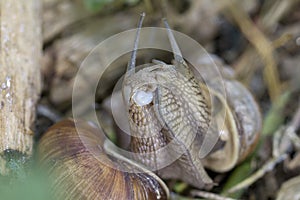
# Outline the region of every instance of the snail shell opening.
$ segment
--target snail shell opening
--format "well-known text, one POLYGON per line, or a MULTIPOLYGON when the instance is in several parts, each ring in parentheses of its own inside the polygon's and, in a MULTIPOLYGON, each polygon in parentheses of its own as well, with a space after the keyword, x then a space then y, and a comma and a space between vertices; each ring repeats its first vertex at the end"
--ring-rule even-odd
MULTIPOLYGON (((250 92, 240 83, 236 81, 232 80, 224 80, 226 91, 226 101, 223 97, 219 97, 215 94, 221 103, 223 107, 226 111, 225 124, 219 124, 219 129, 228 136, 224 141, 226 141, 225 146, 221 149, 213 153, 203 160, 204 165, 208 168, 217 172, 225 172, 230 170, 238 163, 242 161, 251 153, 252 153, 258 141, 260 134, 262 124, 261 123, 262 119, 260 113, 259 108, 255 100, 250 92)), ((222 122, 222 120, 218 119, 218 115, 216 115, 216 120, 222 122)))

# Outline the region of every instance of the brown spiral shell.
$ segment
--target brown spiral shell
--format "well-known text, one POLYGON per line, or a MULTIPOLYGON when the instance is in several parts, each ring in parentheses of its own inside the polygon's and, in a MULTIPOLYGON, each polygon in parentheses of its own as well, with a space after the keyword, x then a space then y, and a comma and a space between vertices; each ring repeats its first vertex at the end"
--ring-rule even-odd
POLYGON ((133 199, 168 199, 168 190, 162 181, 154 175, 143 170, 142 168, 138 169, 140 173, 123 172, 122 170, 118 170, 118 166, 126 167, 130 172, 131 165, 125 161, 107 155, 103 147, 103 138, 99 132, 100 130, 83 121, 76 122, 76 128, 73 120, 65 120, 56 124, 49 129, 42 138, 38 146, 38 151, 39 159, 43 166, 47 167, 48 172, 53 181, 53 186, 52 190, 55 195, 55 199, 133 199))

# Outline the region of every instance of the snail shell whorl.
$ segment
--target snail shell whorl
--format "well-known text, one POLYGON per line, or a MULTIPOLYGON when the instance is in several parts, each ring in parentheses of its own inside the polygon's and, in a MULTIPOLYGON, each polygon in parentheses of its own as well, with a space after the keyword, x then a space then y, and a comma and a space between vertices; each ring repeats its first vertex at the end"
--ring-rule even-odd
POLYGON ((42 138, 38 147, 39 159, 43 165, 48 167, 50 176, 53 180, 53 190, 57 199, 148 199, 168 199, 168 193, 160 181, 146 173, 135 173, 125 172, 117 170, 119 165, 124 165, 121 167, 127 167, 130 171, 130 164, 107 155, 103 148, 103 137, 99 134, 99 130, 87 123, 82 121, 76 122, 76 128, 73 120, 65 120, 56 124, 49 129, 42 138))
POLYGON ((223 107, 226 111, 225 122, 223 126, 221 125, 220 129, 228 133, 228 138, 226 139, 226 143, 224 147, 218 151, 204 159, 203 162, 206 167, 213 170, 217 172, 225 172, 230 170, 238 163, 242 161, 251 153, 252 153, 258 141, 260 135, 261 127, 261 116, 258 105, 250 92, 240 83, 236 81, 232 80, 228 80, 224 79, 224 84, 226 91, 226 101, 223 97, 219 97, 220 103, 221 101, 223 107))

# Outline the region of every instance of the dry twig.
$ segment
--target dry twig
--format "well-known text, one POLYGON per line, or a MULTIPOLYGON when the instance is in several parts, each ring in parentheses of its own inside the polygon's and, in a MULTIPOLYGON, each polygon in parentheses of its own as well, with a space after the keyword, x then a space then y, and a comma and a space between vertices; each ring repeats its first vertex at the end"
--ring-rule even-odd
POLYGON ((8 154, 15 154, 30 155, 32 151, 33 137, 32 125, 35 118, 35 106, 39 97, 40 87, 40 63, 42 47, 40 12, 40 0, 28 0, 26 1, 1 1, 1 41, 0 64, 1 68, 0 75, 0 165, 0 174, 5 174, 9 172, 8 168, 5 165, 8 154))

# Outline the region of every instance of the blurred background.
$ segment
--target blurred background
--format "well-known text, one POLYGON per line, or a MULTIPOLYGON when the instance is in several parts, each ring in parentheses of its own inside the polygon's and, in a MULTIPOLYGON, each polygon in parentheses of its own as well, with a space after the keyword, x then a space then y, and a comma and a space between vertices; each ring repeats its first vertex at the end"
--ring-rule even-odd
MULTIPOLYGON (((49 126, 63 118, 72 117, 72 89, 75 76, 83 60, 96 45, 107 38, 117 33, 136 27, 140 12, 146 12, 146 17, 143 26, 163 27, 161 19, 167 18, 171 28, 187 35, 199 42, 210 53, 219 57, 225 65, 231 66, 235 72, 233 77, 243 83, 254 95, 260 107, 263 118, 263 126, 262 137, 259 148, 252 157, 232 171, 224 174, 215 174, 210 172, 219 185, 213 189, 214 193, 225 194, 227 190, 258 170, 273 157, 272 150, 272 145, 274 134, 280 127, 287 126, 293 122, 297 124, 296 112, 299 108, 300 72, 300 0, 226 0, 222 1, 212 0, 43 0, 41 13, 42 21, 43 53, 41 70, 42 74, 42 91, 37 111, 35 142, 37 143, 39 139, 49 126)), ((1 178, 0 191, 0 199, 50 199, 48 181, 39 171, 39 167, 31 160, 18 163, 11 157, 11 164, 15 170, 12 176, 1 178)), ((230 195, 235 198, 250 199, 275 199, 282 184, 292 178, 300 175, 300 150, 293 145, 288 150, 288 158, 271 168, 261 179, 241 190, 230 195)), ((119 77, 123 74, 130 55, 125 55, 113 63, 103 77, 107 84, 99 86, 96 97, 96 107, 99 117, 104 121, 111 138, 115 137, 115 129, 105 102, 119 77)), ((171 63, 171 55, 165 52, 141 51, 138 55, 138 62, 143 63, 155 58, 171 63)), ((178 195, 178 199, 192 198, 190 192, 194 189, 183 183, 177 182, 168 182, 169 187, 178 195)), ((87 76, 83 81, 89 81, 87 76)), ((83 114, 89 115, 88 111, 83 114)))

